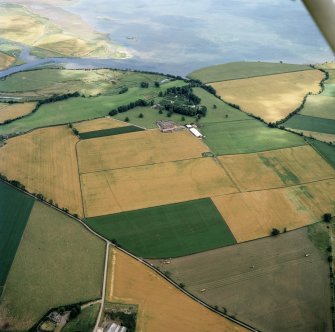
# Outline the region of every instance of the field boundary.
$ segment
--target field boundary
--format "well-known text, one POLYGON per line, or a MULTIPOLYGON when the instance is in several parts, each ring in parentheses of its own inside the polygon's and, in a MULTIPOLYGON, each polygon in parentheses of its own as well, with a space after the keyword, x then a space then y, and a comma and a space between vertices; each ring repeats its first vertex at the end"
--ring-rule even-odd
MULTIPOLYGON (((196 302, 210 310, 215 313, 233 322, 240 326, 245 328, 250 331, 257 332, 261 332, 261 331, 237 319, 223 313, 212 307, 187 291, 179 286, 179 285, 172 280, 168 278, 160 271, 151 264, 112 243, 97 233, 93 230, 80 219, 66 212, 61 209, 56 207, 45 201, 40 200, 28 192, 18 188, 0 178, 0 181, 6 183, 17 190, 25 194, 30 196, 34 199, 64 214, 70 218, 78 222, 83 227, 90 232, 102 240, 105 241, 106 245, 109 245, 119 250, 127 255, 132 258, 146 266, 170 283, 173 286, 196 302)), ((101 307, 103 309, 103 302, 101 307)), ((107 272, 105 269, 105 275, 107 272)))
MULTIPOLYGON (((293 73, 297 72, 301 72, 306 71, 313 70, 314 68, 307 69, 306 67, 306 69, 290 71, 286 71, 278 73, 270 74, 266 74, 253 76, 249 76, 238 78, 230 79, 226 79, 214 81, 204 83, 204 84, 209 85, 213 83, 216 83, 230 81, 240 80, 252 78, 262 77, 269 76, 273 76, 283 74, 293 73)), ((187 77, 189 77, 188 74, 187 77)))

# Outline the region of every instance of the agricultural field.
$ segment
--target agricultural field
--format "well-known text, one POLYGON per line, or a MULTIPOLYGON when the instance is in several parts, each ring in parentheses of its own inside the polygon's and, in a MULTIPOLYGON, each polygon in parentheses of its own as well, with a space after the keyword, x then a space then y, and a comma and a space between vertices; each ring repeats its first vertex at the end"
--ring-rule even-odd
POLYGON ((323 158, 310 146, 296 147, 250 154, 228 155, 219 157, 225 168, 232 177, 242 191, 247 191, 276 188, 304 183, 313 182, 330 178, 335 178, 335 170, 325 162, 323 158))
MULTIPOLYGON (((36 69, 12 74, 0 80, 0 92, 12 95, 17 97, 22 95, 28 97, 41 99, 42 98, 49 97, 55 94, 62 94, 78 92, 88 97, 100 94, 118 94, 121 88, 126 86, 130 88, 139 86, 141 81, 146 81, 150 83, 150 89, 155 81, 160 81, 166 78, 162 75, 131 72, 109 69, 79 70, 73 70, 61 68, 46 68, 36 69)), ((172 83, 169 82, 162 85, 162 88, 172 83)))
POLYGON ((76 331, 85 332, 90 332, 94 330, 95 325, 100 307, 100 306, 99 302, 95 304, 91 305, 82 309, 81 313, 74 319, 67 323, 63 329, 62 328, 62 332, 72 332, 76 331))
POLYGON ((228 102, 239 105, 243 111, 247 112, 259 117, 267 122, 275 122, 285 118, 302 104, 303 99, 307 93, 318 93, 320 90, 320 82, 324 76, 324 73, 318 70, 307 70, 296 72, 257 77, 212 83, 211 85, 216 89, 218 95, 228 102))
POLYGON ((107 287, 106 300, 119 303, 135 304, 139 304, 139 310, 137 318, 137 330, 149 332, 165 332, 173 330, 177 332, 192 331, 214 331, 231 332, 246 331, 245 329, 212 312, 182 293, 147 267, 121 252, 114 249, 110 250, 109 271, 107 282, 107 287))
POLYGON ((316 67, 319 68, 326 69, 335 70, 335 62, 325 62, 325 63, 317 65, 316 67))
POLYGON ((212 94, 201 88, 197 87, 198 88, 193 88, 194 92, 197 96, 201 98, 201 105, 207 106, 207 112, 206 116, 201 118, 199 121, 200 125, 204 123, 223 122, 227 122, 241 120, 249 119, 248 115, 228 105, 224 102, 212 94))
POLYGON ((191 78, 200 80, 205 83, 209 83, 230 80, 240 79, 254 77, 271 75, 292 72, 308 70, 313 69, 307 65, 288 64, 278 63, 255 62, 233 62, 229 63, 213 66, 208 67, 197 70, 187 75, 191 78))
MULTIPOLYGON (((20 119, 0 127, 0 135, 18 132, 25 132, 35 128, 38 128, 52 125, 65 124, 72 122, 76 122, 95 118, 104 117, 113 109, 135 101, 139 99, 151 100, 156 97, 160 91, 164 91, 168 87, 185 83, 182 81, 168 82, 159 88, 154 88, 154 87, 145 89, 138 87, 129 88, 128 92, 122 94, 104 95, 89 98, 79 97, 68 98, 68 99, 51 103, 44 104, 33 114, 31 116, 20 119)), ((127 116, 126 113, 122 113, 122 121, 127 116)))
POLYGON ((332 331, 331 304, 331 292, 326 250, 329 245, 329 236, 325 225, 321 223, 291 232, 250 242, 171 260, 169 265, 160 260, 152 260, 151 263, 170 274, 171 278, 177 282, 185 284, 186 289, 207 303, 211 304, 262 331, 290 331, 294 332, 311 331, 332 331))
POLYGON ((282 130, 267 127, 266 125, 254 119, 237 121, 222 123, 209 123, 200 128, 201 133, 206 136, 204 140, 211 150, 218 155, 230 154, 249 153, 271 150, 291 147, 304 145, 305 143, 302 137, 282 130))
POLYGON ((6 281, 7 276, 13 261, 28 219, 35 200, 30 197, 20 192, 1 181, 0 182, 0 267, 1 265, 0 274, 0 297, 6 281))
POLYGON ((80 173, 90 173, 100 171, 160 163, 201 157, 202 153, 207 152, 208 148, 203 142, 195 137, 187 130, 180 131, 172 133, 163 133, 157 130, 142 131, 126 134, 87 140, 79 142, 77 146, 80 173))
POLYGON ((331 165, 335 168, 335 147, 329 144, 324 143, 317 140, 311 139, 307 139, 308 143, 315 149, 316 149, 318 153, 320 153, 325 160, 331 165))
POLYGON ((214 203, 222 215, 228 226, 232 232, 237 242, 243 242, 269 236, 273 228, 279 229, 280 231, 296 229, 320 220, 325 212, 335 213, 335 179, 331 179, 293 187, 249 192, 211 197, 214 203))
POLYGON ((58 12, 58 17, 55 11, 56 6, 52 7, 53 15, 45 15, 48 11, 41 11, 41 8, 33 6, 28 7, 15 4, 5 3, 1 5, 1 20, 6 28, 1 31, 1 38, 35 47, 39 56, 44 56, 81 57, 120 58, 126 58, 131 55, 124 49, 111 43, 106 36, 94 32, 92 28, 86 24, 75 15, 63 11, 59 7, 58 12), (65 12, 70 17, 70 21, 74 24, 66 24, 66 19, 61 19, 65 12))
POLYGON ((312 131, 327 134, 335 135, 335 120, 322 118, 321 117, 309 116, 297 114, 292 117, 282 124, 287 128, 302 131, 312 131))
POLYGON ((308 97, 304 107, 300 113, 301 115, 322 118, 335 120, 335 98, 333 97, 326 96, 322 95, 317 95, 313 96, 308 97))
POLYGON ((32 102, 30 103, 16 103, 12 104, 4 103, 0 103, 0 124, 4 123, 5 121, 12 120, 17 118, 22 117, 30 113, 35 109, 36 105, 36 103, 32 102))
POLYGON ((99 138, 117 135, 126 134, 132 133, 140 131, 142 131, 145 129, 136 126, 130 125, 129 126, 125 126, 116 128, 106 129, 95 131, 79 134, 80 139, 83 140, 95 138, 99 138))
POLYGON ((111 241, 116 240, 119 245, 136 255, 136 256, 148 258, 166 258, 187 255, 220 247, 237 243, 215 206, 209 198, 192 201, 154 207, 145 209, 86 219, 85 222, 95 231, 111 241))
POLYGON ((86 132, 98 131, 107 129, 118 128, 122 127, 129 126, 129 124, 125 122, 116 120, 108 116, 109 117, 99 118, 94 120, 79 122, 72 125, 78 130, 79 134, 88 133, 86 132))
POLYGON ((67 126, 60 126, 34 130, 30 133, 9 139, 6 145, 0 148, 0 172, 11 180, 16 180, 23 184, 29 192, 42 194, 46 200, 51 200, 61 208, 67 208, 71 213, 75 213, 82 217, 83 213, 77 161, 75 147, 78 139, 67 126))
POLYGON ((211 158, 199 158, 172 162, 119 169, 108 171, 104 171, 93 173, 82 174, 81 179, 85 216, 86 218, 145 208, 203 198, 213 195, 219 195, 237 192, 237 190, 224 170, 211 158))
POLYGON ((69 304, 92 300, 101 297, 101 291, 103 279, 105 243, 90 233, 79 224, 61 213, 39 202, 35 202, 34 206, 6 282, 6 286, 0 301, 0 329, 7 325, 13 330, 26 331, 32 326, 51 308, 69 304))
POLYGON ((12 66, 15 62, 15 57, 12 56, 0 51, 0 70, 4 70, 5 69, 12 66))

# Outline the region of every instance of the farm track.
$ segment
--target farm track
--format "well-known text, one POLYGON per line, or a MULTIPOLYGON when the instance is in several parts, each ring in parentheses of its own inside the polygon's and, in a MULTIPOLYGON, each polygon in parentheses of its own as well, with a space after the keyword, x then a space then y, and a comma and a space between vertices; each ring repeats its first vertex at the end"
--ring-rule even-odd
MULTIPOLYGON (((179 286, 178 284, 164 275, 160 270, 156 269, 153 265, 123 249, 112 243, 108 240, 99 234, 94 231, 80 219, 79 219, 57 207, 56 207, 45 201, 41 201, 31 194, 14 186, 10 183, 1 179, 0 180, 9 185, 13 188, 31 197, 45 205, 58 211, 81 224, 83 227, 97 237, 106 242, 106 252, 108 252, 110 246, 115 248, 149 268, 161 277, 167 281, 173 286, 199 304, 219 315, 250 331, 256 332, 260 332, 259 330, 253 327, 219 311, 209 305, 179 286)), ((105 267, 103 281, 104 279, 102 290, 103 292, 101 302, 105 297, 105 292, 107 273, 108 264, 106 264, 106 256, 105 259, 105 267)), ((103 309, 103 306, 100 307, 100 313, 103 309)), ((99 322, 97 319, 96 327, 99 322)), ((107 259, 108 262, 108 256, 107 259)), ((96 331, 96 329, 93 330, 96 331)))

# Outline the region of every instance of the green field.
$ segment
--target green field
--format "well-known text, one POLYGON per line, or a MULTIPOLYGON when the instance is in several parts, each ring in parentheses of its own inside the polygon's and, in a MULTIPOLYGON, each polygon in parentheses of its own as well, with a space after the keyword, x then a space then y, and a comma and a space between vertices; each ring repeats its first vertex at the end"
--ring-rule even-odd
MULTIPOLYGON (((113 109, 137 100, 138 99, 145 99, 149 100, 155 98, 158 94, 158 92, 174 85, 183 84, 185 83, 181 81, 166 83, 160 88, 151 88, 145 89, 136 87, 130 88, 127 93, 108 96, 102 96, 87 98, 80 97, 72 98, 52 103, 44 104, 33 114, 5 125, 0 126, 0 135, 18 132, 25 132, 32 129, 52 125, 63 124, 96 118, 105 116, 113 109)), ((124 118, 126 115, 122 112, 124 118)))
POLYGON ((86 219, 85 222, 94 230, 110 240, 116 240, 119 245, 138 256, 148 258, 167 258, 187 255, 229 245, 236 243, 235 239, 213 203, 210 199, 200 199, 197 200, 127 212, 110 215, 91 218, 86 219))
POLYGON ((0 301, 0 326, 8 323, 12 330, 26 331, 32 326, 51 308, 69 304, 100 298, 104 268, 105 243, 89 232, 80 224, 61 213, 39 202, 35 202, 21 242, 9 273, 4 291, 0 301))
POLYGON ((88 132, 82 133, 79 134, 80 139, 84 139, 97 138, 101 137, 110 136, 128 133, 140 131, 141 131, 145 130, 141 128, 136 126, 124 126, 126 127, 121 127, 106 129, 88 132))
POLYGON ((317 132, 329 134, 335 134, 335 120, 320 118, 321 117, 308 116, 297 114, 290 118, 290 119, 283 123, 283 125, 287 128, 297 129, 317 132))
POLYGON ((302 115, 322 118, 331 119, 335 120, 335 98, 323 95, 313 95, 308 97, 303 109, 300 114, 302 115))
POLYGON ((313 69, 307 65, 287 64, 276 63, 256 62, 234 62, 203 68, 193 72, 188 75, 189 77, 194 79, 198 79, 205 83, 217 82, 219 81, 239 79, 243 78, 260 76, 276 74, 290 72, 306 70, 313 69))
POLYGON ((150 107, 137 107, 127 111, 113 116, 113 118, 124 121, 127 116, 129 118, 129 122, 135 125, 143 127, 149 129, 157 128, 156 122, 160 120, 166 120, 173 121, 182 125, 193 122, 195 121, 194 117, 185 116, 185 120, 182 120, 182 115, 174 113, 169 117, 167 117, 167 112, 165 111, 161 114, 159 114, 159 111, 150 107), (139 116, 142 112, 143 116, 141 119, 139 116))
POLYGON ((303 145, 305 144, 303 138, 297 135, 286 132, 286 131, 268 127, 264 124, 251 118, 250 120, 236 121, 224 123, 210 123, 205 125, 200 129, 201 133, 205 135, 205 141, 212 151, 218 155, 231 154, 248 153, 264 151, 284 148, 303 145))
POLYGON ((54 68, 43 68, 16 73, 2 79, 0 79, 0 92, 5 92, 18 93, 23 92, 26 94, 35 95, 39 97, 47 96, 53 94, 60 94, 77 91, 86 94, 96 93, 113 94, 117 93, 121 86, 135 87, 139 85, 142 80, 148 82, 152 88, 154 81, 160 81, 166 78, 162 75, 138 73, 137 72, 112 70, 108 69, 88 70, 73 70, 54 68))
POLYGON ((335 85, 334 83, 332 84, 325 84, 325 88, 321 95, 322 96, 335 97, 335 85))
POLYGON ((95 325, 99 310, 101 304, 97 303, 83 309, 79 315, 74 319, 67 323, 63 329, 62 328, 62 332, 90 332, 94 330, 95 325))
POLYGON ((207 112, 206 116, 200 119, 199 123, 225 122, 240 120, 249 119, 249 116, 242 112, 228 105, 224 102, 218 98, 201 88, 193 88, 194 93, 201 98, 201 105, 207 106, 207 112), (216 108, 213 108, 213 105, 216 105, 216 108))
POLYGON ((308 138, 306 138, 306 139, 310 145, 311 144, 328 162, 330 164, 335 168, 335 146, 316 140, 308 138))
POLYGON ((34 203, 34 199, 18 191, 1 181, 0 182, 0 268, 0 295, 1 295, 3 287, 6 281, 7 276, 13 261, 23 233, 34 203))

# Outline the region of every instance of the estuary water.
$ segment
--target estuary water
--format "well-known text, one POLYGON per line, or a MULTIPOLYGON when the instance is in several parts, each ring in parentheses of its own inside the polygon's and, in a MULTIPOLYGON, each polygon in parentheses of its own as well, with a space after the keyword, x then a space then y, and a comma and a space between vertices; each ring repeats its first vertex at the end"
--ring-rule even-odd
POLYGON ((196 69, 210 65, 234 61, 266 61, 296 63, 317 63, 334 60, 333 54, 304 7, 301 1, 282 0, 136 0, 77 0, 72 4, 62 8, 80 16, 98 31, 107 34, 112 42, 127 48, 134 56, 130 59, 117 60, 109 59, 75 59, 63 58, 39 59, 33 58, 25 59, 27 64, 1 72, 0 77, 13 72, 47 63, 64 63, 71 68, 98 68, 105 67, 143 70, 167 73, 183 76, 196 69))

